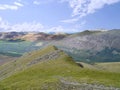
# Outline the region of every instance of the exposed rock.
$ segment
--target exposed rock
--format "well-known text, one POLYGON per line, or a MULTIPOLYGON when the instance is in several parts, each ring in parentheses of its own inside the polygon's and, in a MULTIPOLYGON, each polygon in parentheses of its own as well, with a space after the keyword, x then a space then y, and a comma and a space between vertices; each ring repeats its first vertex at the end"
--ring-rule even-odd
POLYGON ((56 51, 48 53, 42 56, 40 56, 40 57, 35 59, 27 64, 27 66, 30 66, 34 64, 38 63, 42 61, 52 60, 58 58, 60 55, 61 50, 56 50, 56 51))
POLYGON ((111 86, 108 87, 103 85, 93 84, 84 83, 80 83, 73 81, 69 81, 67 78, 67 80, 63 78, 61 79, 60 80, 58 83, 54 84, 50 83, 52 84, 45 84, 42 88, 42 90, 49 90, 47 89, 53 86, 54 87, 53 90, 55 90, 54 88, 56 87, 56 90, 116 90, 120 90, 120 88, 116 88, 111 86))

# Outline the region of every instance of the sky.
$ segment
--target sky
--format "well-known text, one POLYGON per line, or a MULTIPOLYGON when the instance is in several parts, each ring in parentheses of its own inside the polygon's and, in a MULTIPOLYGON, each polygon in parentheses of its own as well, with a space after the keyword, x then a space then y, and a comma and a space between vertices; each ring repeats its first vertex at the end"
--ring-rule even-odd
POLYGON ((79 32, 85 30, 105 30, 116 29, 120 29, 120 0, 0 0, 0 32, 8 32, 12 31, 23 32, 29 31, 42 32, 79 32))

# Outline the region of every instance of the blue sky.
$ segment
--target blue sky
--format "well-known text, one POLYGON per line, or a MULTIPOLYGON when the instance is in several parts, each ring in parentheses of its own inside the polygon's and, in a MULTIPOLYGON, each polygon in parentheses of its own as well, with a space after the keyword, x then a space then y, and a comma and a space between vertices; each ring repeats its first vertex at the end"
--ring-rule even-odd
POLYGON ((108 29, 119 29, 120 27, 120 0, 0 0, 0 31, 5 31, 3 32, 10 31, 31 31, 50 32, 77 32, 85 30, 89 30, 108 29))

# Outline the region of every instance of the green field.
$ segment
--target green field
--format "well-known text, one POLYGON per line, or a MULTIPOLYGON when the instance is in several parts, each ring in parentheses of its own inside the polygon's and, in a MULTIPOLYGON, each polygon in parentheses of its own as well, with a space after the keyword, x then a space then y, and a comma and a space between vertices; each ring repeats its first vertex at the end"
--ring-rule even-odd
POLYGON ((1 40, 0 43, 0 54, 11 56, 16 56, 14 57, 19 56, 20 56, 24 54, 26 52, 27 52, 38 49, 41 47, 35 46, 36 42, 24 41, 15 41, 17 42, 13 41, 15 42, 9 41, 5 41, 1 40))

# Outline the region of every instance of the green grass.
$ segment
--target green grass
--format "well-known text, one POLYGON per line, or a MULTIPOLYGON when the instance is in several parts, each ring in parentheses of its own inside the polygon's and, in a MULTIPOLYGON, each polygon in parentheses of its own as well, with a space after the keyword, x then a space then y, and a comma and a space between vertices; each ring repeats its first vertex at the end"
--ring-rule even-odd
POLYGON ((5 70, 1 73, 3 74, 0 74, 0 79, 5 77, 6 74, 8 77, 9 73, 11 73, 12 70, 12 74, 13 73, 22 69, 24 69, 28 67, 26 65, 33 60, 43 55, 52 51, 55 51, 55 48, 53 47, 48 47, 48 48, 41 50, 39 50, 31 52, 25 54, 21 57, 14 61, 9 62, 5 64, 0 67, 0 70, 5 70))
MULTIPOLYGON (((88 69, 87 67, 83 68, 82 68, 75 63, 72 58, 67 55, 63 52, 61 52, 61 56, 59 57, 55 60, 50 60, 46 62, 41 62, 31 66, 32 67, 26 68, 24 68, 24 70, 14 72, 14 74, 13 74, 8 77, 4 79, 0 82, 0 90, 36 90, 41 90, 41 89, 44 85, 51 84, 51 87, 48 88, 48 90, 55 90, 56 86, 55 86, 59 81, 60 77, 65 78, 71 78, 76 81, 78 82, 82 82, 93 83, 102 84, 107 86, 111 86, 120 87, 120 73, 116 73, 104 71, 101 71, 93 69, 88 69), (53 86, 52 84, 53 82, 53 86)), ((56 49, 55 47, 51 46, 48 47, 48 48, 41 50, 35 51, 25 55, 19 59, 16 63, 16 65, 20 64, 25 67, 25 64, 33 60, 37 57, 41 56, 52 51, 55 51, 56 49)), ((0 70, 1 70, 12 63, 5 64, 7 65, 2 66, 0 70)), ((10 71, 13 70, 12 68, 10 71)), ((18 68, 17 66, 16 68, 18 68)))
POLYGON ((108 62, 104 63, 99 63, 95 64, 95 67, 100 68, 103 70, 111 72, 115 72, 120 73, 120 62, 108 62))

